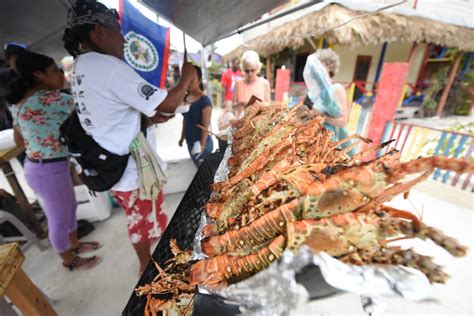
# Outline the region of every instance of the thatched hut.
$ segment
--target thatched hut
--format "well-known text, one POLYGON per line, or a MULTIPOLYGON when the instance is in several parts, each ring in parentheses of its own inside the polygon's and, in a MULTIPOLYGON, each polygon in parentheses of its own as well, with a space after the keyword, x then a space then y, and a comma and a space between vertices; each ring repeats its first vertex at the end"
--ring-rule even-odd
POLYGON ((452 23, 438 19, 430 19, 428 14, 415 13, 405 8, 368 14, 370 11, 367 5, 359 2, 339 1, 316 4, 310 12, 273 28, 249 40, 223 57, 227 60, 241 56, 244 51, 250 49, 255 50, 272 65, 266 73, 274 77, 275 69, 283 65, 292 70, 292 82, 302 81, 301 72, 307 55, 319 47, 317 42, 322 43, 322 38, 341 56, 341 70, 335 78, 336 81, 345 82, 361 81, 367 83, 363 86, 370 90, 372 82, 377 81, 383 62, 404 62, 410 60, 412 66, 407 80, 413 88, 422 81, 426 73, 431 68, 448 63, 453 59, 455 51, 474 52, 474 28, 457 23, 452 23), (330 28, 353 19, 354 20, 343 26, 334 29, 330 28), (354 18, 362 15, 366 15, 358 20, 354 18), (438 54, 441 49, 444 54, 438 54))
POLYGON ((241 56, 246 49, 254 49, 264 58, 280 52, 287 48, 297 50, 303 47, 307 39, 323 36, 330 44, 353 47, 380 44, 386 42, 432 43, 437 45, 451 47, 464 51, 474 51, 474 29, 450 24, 415 16, 409 16, 382 11, 351 22, 341 27, 325 31, 333 26, 341 24, 361 15, 367 14, 367 11, 354 10, 335 3, 324 6, 321 10, 308 14, 298 19, 284 24, 263 35, 259 36, 240 46, 225 56, 226 60, 241 56), (296 35, 307 35, 299 37, 292 37, 296 35))

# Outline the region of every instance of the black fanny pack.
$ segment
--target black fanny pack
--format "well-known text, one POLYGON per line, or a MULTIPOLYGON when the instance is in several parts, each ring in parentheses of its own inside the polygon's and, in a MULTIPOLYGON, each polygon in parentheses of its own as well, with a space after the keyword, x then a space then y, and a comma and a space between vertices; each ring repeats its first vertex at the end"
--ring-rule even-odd
MULTIPOLYGON (((106 191, 112 188, 121 178, 126 168, 130 154, 122 155, 118 155, 110 152, 102 147, 89 135, 86 132, 81 125, 79 119, 78 115, 75 110, 60 127, 61 142, 67 146, 71 156, 75 159, 82 169, 82 171, 79 175, 82 181, 90 190, 98 192, 106 191)), ((142 130, 147 128, 144 125, 142 118, 142 130)))

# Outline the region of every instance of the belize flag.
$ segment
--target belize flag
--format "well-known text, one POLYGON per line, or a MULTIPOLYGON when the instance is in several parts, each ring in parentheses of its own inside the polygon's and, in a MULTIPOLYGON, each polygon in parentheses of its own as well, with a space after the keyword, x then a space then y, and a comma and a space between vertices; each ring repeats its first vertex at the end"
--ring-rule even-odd
POLYGON ((127 0, 119 0, 119 14, 121 18, 121 24, 122 32, 126 41, 124 49, 124 60, 132 67, 147 81, 161 88, 165 87, 167 73, 170 41, 170 29, 159 25, 150 20, 145 16, 127 0))

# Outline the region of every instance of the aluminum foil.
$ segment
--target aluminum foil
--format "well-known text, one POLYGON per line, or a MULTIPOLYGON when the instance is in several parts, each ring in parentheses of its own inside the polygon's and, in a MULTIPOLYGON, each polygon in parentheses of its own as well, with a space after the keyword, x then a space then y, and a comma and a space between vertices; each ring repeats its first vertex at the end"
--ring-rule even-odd
MULTIPOLYGON (((248 315, 283 315, 309 299, 310 295, 304 285, 296 282, 295 275, 305 267, 312 266, 318 266, 325 281, 331 286, 340 290, 361 295, 361 300, 364 310, 370 312, 376 310, 380 312, 385 307, 380 298, 391 295, 400 296, 411 301, 420 301, 430 297, 431 286, 426 276, 417 270, 401 266, 361 266, 347 265, 323 252, 314 254, 308 247, 304 246, 296 253, 286 250, 281 260, 274 263, 266 269, 245 280, 218 291, 213 291, 202 286, 198 288, 200 292, 214 294, 231 304, 239 305, 242 313, 248 315)), ((315 281, 308 278, 304 283, 315 281)))
POLYGON ((201 242, 204 237, 202 233, 203 229, 203 228, 209 221, 206 215, 204 210, 201 214, 200 223, 193 242, 193 251, 192 253, 191 260, 199 260, 206 259, 207 257, 202 251, 201 246, 201 242))
POLYGON ((246 315, 262 316, 281 315, 286 313, 291 309, 307 301, 309 295, 306 289, 295 281, 295 273, 301 269, 302 265, 299 259, 292 252, 286 251, 280 261, 276 262, 263 271, 247 279, 219 291, 213 291, 209 290, 204 287, 199 287, 199 290, 220 296, 226 303, 239 305, 241 312, 246 315))
POLYGON ((231 155, 232 155, 232 151, 231 144, 229 144, 226 149, 224 156, 216 172, 214 177, 214 181, 215 183, 219 182, 223 182, 228 180, 229 169, 228 168, 227 162, 231 155))
MULTIPOLYGON (((323 252, 320 252, 311 256, 311 263, 319 267, 325 281, 332 286, 341 290, 369 297, 378 297, 388 295, 397 295, 411 301, 422 301, 429 297, 431 286, 429 281, 423 273, 415 269, 403 266, 389 265, 367 265, 363 266, 347 265, 323 252)), ((312 251, 305 247, 302 251, 312 251)))
MULTIPOLYGON (((233 129, 229 129, 227 134, 228 144, 222 160, 216 171, 214 178, 214 183, 227 181, 228 179, 229 169, 227 163, 228 160, 232 154, 232 150, 231 146, 233 137, 232 134, 234 130, 233 129)), ((205 225, 214 222, 206 216, 206 212, 203 210, 200 221, 200 224, 196 232, 195 238, 193 242, 193 247, 192 260, 202 260, 208 257, 202 252, 201 245, 201 241, 204 237, 202 232, 205 225)), ((211 193, 211 199, 215 193, 211 193)))
MULTIPOLYGON (((197 230, 193 243, 193 247, 192 260, 202 260, 208 257, 202 252, 201 247, 201 241, 204 237, 202 232, 205 225, 214 222, 206 216, 206 212, 203 210, 200 221, 200 224, 197 230)), ((231 144, 232 142, 232 131, 229 130, 228 135, 228 141, 229 145, 227 147, 222 160, 216 171, 214 178, 214 183, 227 181, 229 171, 227 163, 228 160, 232 154, 231 144)), ((211 198, 213 197, 215 193, 211 193, 211 198)))
MULTIPOLYGON (((216 295, 226 302, 240 306, 241 312, 246 315, 264 316, 271 315, 284 315, 299 305, 304 303, 312 296, 304 286, 304 283, 319 282, 321 275, 326 283, 320 286, 330 286, 336 289, 361 295, 361 303, 365 311, 369 313, 383 310, 385 306, 382 301, 383 296, 400 296, 411 301, 421 301, 430 297, 432 288, 426 276, 418 270, 402 266, 372 265, 361 266, 347 265, 323 252, 315 254, 307 247, 303 246, 296 254, 288 250, 284 252, 282 259, 274 263, 264 270, 247 279, 232 285, 222 290, 214 291, 202 286, 197 287, 200 293, 216 295), (320 269, 315 269, 314 280, 310 277, 303 280, 301 284, 296 281, 295 277, 302 269, 316 266, 320 269)), ((202 232, 204 225, 212 221, 203 213, 200 225, 196 233, 193 250, 193 259, 200 260, 208 257, 202 253, 200 244, 203 237, 202 232)), ((231 155, 231 146, 228 146, 223 159, 216 172, 214 182, 228 181, 228 168, 227 161, 231 155)), ((231 131, 229 139, 231 143, 231 131)))

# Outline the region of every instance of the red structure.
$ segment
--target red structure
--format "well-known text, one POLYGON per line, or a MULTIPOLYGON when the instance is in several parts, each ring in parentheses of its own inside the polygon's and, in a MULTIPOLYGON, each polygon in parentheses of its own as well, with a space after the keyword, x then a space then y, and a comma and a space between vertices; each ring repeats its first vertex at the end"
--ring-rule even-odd
POLYGON ((373 140, 376 145, 381 142, 385 126, 387 122, 393 120, 394 114, 400 102, 404 86, 407 80, 409 69, 409 63, 385 63, 382 72, 375 101, 372 118, 370 123, 368 137, 373 140))
POLYGON ((290 70, 288 69, 278 69, 277 71, 275 89, 275 101, 281 101, 283 100, 283 96, 285 92, 288 94, 290 87, 290 70))

